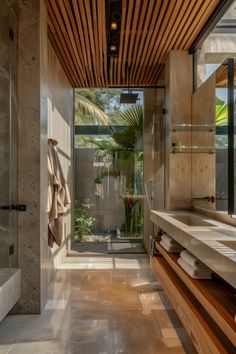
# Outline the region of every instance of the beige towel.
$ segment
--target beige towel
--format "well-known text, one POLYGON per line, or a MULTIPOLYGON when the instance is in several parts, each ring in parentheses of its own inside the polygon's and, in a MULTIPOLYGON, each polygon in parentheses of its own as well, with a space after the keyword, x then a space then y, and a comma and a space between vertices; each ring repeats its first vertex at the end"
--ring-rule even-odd
POLYGON ((67 206, 70 202, 70 199, 68 187, 64 177, 60 162, 58 156, 57 147, 56 149, 57 142, 53 139, 48 139, 48 171, 49 175, 48 184, 48 208, 49 218, 48 239, 48 243, 51 248, 54 242, 59 246, 60 246, 62 242, 63 228, 63 215, 66 211, 67 206))

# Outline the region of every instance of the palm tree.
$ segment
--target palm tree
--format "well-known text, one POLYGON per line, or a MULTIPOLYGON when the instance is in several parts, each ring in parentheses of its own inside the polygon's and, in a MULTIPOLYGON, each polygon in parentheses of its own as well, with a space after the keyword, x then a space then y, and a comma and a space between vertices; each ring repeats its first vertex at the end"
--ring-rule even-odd
POLYGON ((88 124, 103 125, 109 125, 110 121, 109 116, 105 113, 89 100, 85 97, 81 95, 76 91, 75 92, 75 123, 76 125, 83 124, 88 124))
POLYGON ((120 113, 116 120, 122 126, 111 126, 111 134, 112 140, 102 139, 104 140, 97 140, 93 138, 87 138, 86 140, 94 144, 98 149, 96 154, 99 158, 103 157, 105 162, 108 157, 112 158, 113 164, 113 170, 108 172, 102 170, 100 175, 96 177, 96 183, 102 183, 103 176, 112 175, 115 177, 122 175, 126 176, 127 188, 122 197, 125 207, 125 224, 126 234, 130 236, 138 236, 142 227, 142 200, 138 195, 142 194, 143 153, 143 107, 140 105, 135 105, 120 113))

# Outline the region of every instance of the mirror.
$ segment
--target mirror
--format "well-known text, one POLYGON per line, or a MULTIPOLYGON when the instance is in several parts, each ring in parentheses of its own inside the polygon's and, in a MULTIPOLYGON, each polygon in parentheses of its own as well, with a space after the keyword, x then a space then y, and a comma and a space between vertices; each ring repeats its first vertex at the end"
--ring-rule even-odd
POLYGON ((222 211, 226 211, 230 214, 234 214, 234 188, 234 170, 236 171, 234 161, 234 63, 233 59, 228 59, 204 82, 192 96, 192 197, 192 205, 213 210, 222 211))

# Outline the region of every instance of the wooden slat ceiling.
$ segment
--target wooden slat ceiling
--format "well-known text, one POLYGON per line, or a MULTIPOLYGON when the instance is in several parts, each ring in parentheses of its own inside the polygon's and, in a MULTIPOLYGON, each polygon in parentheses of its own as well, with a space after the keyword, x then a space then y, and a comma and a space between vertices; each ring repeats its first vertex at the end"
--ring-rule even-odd
MULTIPOLYGON (((215 72, 216 86, 218 88, 224 88, 228 87, 228 65, 226 64, 222 64, 220 67, 219 66, 215 72)), ((236 87, 236 62, 234 65, 234 87, 236 87)))
POLYGON ((96 87, 125 86, 134 87, 143 86, 151 87, 157 85, 158 79, 163 70, 166 57, 170 50, 188 50, 210 16, 214 11, 220 0, 121 0, 122 10, 119 50, 119 56, 108 58, 106 27, 106 0, 45 0, 48 13, 48 34, 52 44, 73 87, 96 87))

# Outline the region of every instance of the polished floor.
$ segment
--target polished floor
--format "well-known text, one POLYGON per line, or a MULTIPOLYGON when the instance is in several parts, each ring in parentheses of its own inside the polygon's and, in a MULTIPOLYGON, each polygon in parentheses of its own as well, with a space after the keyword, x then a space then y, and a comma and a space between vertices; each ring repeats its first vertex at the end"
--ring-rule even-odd
MULTIPOLYGON (((84 270, 80 264, 80 269, 69 269, 69 261, 66 269, 59 270, 50 286, 50 299, 41 315, 8 315, 0 325, 0 354, 129 354, 196 354, 195 350, 172 307, 160 284, 149 269, 148 258, 144 255, 124 255, 113 258, 113 269, 88 269, 89 259, 84 264, 84 270)), ((93 266, 91 257, 89 268, 93 266)), ((71 262, 71 268, 74 268, 75 263, 71 262)))

